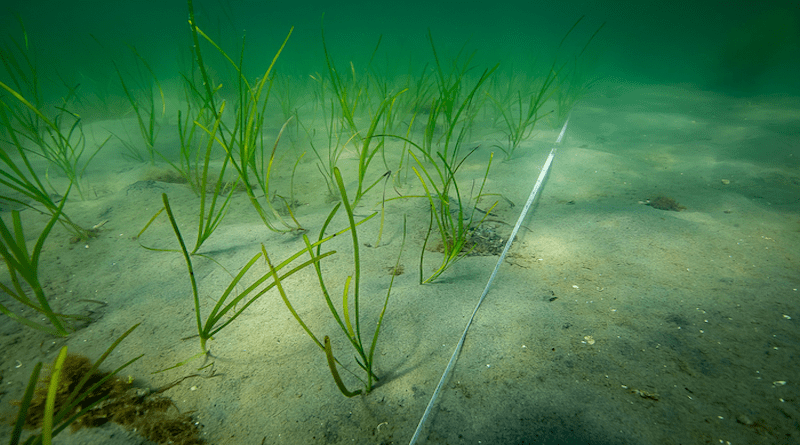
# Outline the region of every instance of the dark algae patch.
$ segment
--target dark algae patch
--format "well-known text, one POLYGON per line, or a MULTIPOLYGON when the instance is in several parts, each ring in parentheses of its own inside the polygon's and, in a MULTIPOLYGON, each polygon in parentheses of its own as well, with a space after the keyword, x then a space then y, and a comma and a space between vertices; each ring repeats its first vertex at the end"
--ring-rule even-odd
POLYGON ((656 198, 648 200, 646 204, 652 207, 660 210, 673 211, 681 211, 687 208, 681 205, 676 201, 673 198, 661 196, 656 197, 656 198))
MULTIPOLYGON (((87 386, 92 387, 99 383, 70 415, 78 414, 82 407, 100 401, 96 406, 79 417, 71 426, 74 431, 84 427, 97 427, 109 422, 113 422, 138 432, 147 439, 156 443, 189 445, 202 444, 199 428, 188 413, 181 413, 170 399, 159 393, 175 385, 168 385, 162 389, 153 391, 131 386, 132 378, 124 379, 113 376, 103 381, 109 374, 95 370, 89 378, 87 386)), ((92 362, 87 358, 80 355, 68 354, 65 360, 59 381, 55 403, 57 412, 82 380, 92 371, 92 362)), ((42 380, 31 402, 26 421, 27 428, 38 428, 42 426, 50 376, 42 380)))

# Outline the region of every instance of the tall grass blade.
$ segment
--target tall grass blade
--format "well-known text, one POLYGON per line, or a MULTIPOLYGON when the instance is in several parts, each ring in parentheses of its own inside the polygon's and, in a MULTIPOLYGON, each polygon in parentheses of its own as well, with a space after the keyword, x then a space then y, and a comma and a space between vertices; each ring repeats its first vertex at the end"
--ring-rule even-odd
POLYGON ((329 336, 324 336, 324 348, 328 365, 333 378, 337 386, 342 393, 344 395, 349 398, 353 397, 362 393, 362 390, 357 390, 352 392, 347 389, 342 380, 338 372, 335 359, 332 352, 331 342, 329 336))
POLYGON ((39 377, 43 364, 42 362, 37 362, 31 374, 22 399, 20 402, 20 407, 18 411, 17 417, 14 423, 14 427, 11 434, 10 445, 17 445, 20 439, 32 398, 36 389, 39 377))
POLYGON ((64 199, 38 237, 32 252, 28 252, 19 210, 12 211, 12 225, 13 235, 4 221, 0 220, 0 253, 6 264, 14 289, 0 283, 0 289, 19 303, 30 308, 46 317, 51 327, 18 315, 5 306, 0 305, 0 311, 19 323, 50 334, 63 337, 69 334, 60 319, 70 317, 53 311, 45 294, 39 278, 39 262, 44 243, 60 216, 66 201, 64 199), (34 294, 36 301, 32 300, 21 286, 18 276, 22 278, 34 294))

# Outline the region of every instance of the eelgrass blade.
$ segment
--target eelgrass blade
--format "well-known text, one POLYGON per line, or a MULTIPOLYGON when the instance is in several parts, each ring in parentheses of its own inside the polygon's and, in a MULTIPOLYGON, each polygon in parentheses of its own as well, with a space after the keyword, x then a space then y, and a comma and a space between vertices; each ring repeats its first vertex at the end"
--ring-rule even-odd
MULTIPOLYGON (((292 255, 276 266, 268 273, 256 280, 236 297, 218 310, 209 326, 216 324, 222 317, 271 277, 281 280, 290 276, 309 265, 314 265, 320 275, 319 263, 322 259, 335 253, 335 251, 314 255, 313 251, 314 247, 318 247, 325 242, 349 230, 349 227, 323 238, 321 235, 319 240, 313 243, 309 242, 308 238, 304 235, 305 248, 292 255), (310 254, 311 258, 281 275, 276 273, 306 252, 310 254)), ((247 307, 277 284, 273 282, 257 292, 240 308, 221 325, 204 331, 213 335, 236 319, 247 307)), ((373 214, 356 223, 356 226, 362 224, 376 215, 373 214)), ((220 301, 227 301, 227 297, 233 289, 232 285, 220 301)), ((262 253, 256 256, 267 253, 265 248, 262 244, 262 253)), ((329 214, 329 222, 335 212, 329 214)), ((316 340, 317 344, 322 348, 322 343, 316 340)), ((344 328, 344 324, 339 324, 344 328)))
MULTIPOLYGON (((374 352, 376 347, 382 324, 388 305, 389 299, 395 278, 397 274, 392 272, 390 281, 382 309, 379 316, 370 346, 368 355, 365 360, 367 366, 368 380, 367 386, 368 390, 371 389, 372 385, 371 380, 374 375, 372 369, 374 352)), ((407 231, 407 219, 404 214, 404 230, 400 250, 397 257, 394 268, 395 272, 399 266, 405 244, 407 231)))
POLYGON ((139 241, 139 245, 144 248, 148 250, 157 251, 168 251, 170 250, 155 248, 143 245, 140 240, 141 237, 144 233, 156 219, 165 209, 165 207, 160 208, 148 221, 145 225, 136 236, 137 241, 139 241))
MULTIPOLYGON (((162 200, 164 204, 164 207, 179 243, 188 269, 192 289, 198 333, 202 335, 203 330, 200 311, 200 306, 198 288, 191 259, 185 243, 171 209, 166 193, 162 193, 162 200)), ((206 351, 205 340, 201 337, 201 346, 204 352, 206 351)))
POLYGON ((348 391, 341 378, 336 367, 336 363, 332 351, 331 342, 329 336, 324 336, 324 348, 326 355, 328 365, 333 378, 337 386, 342 393, 344 395, 349 398, 361 394, 363 390, 348 391))
MULTIPOLYGON (((315 265, 315 269, 320 287, 329 310, 340 327, 343 332, 348 333, 348 329, 339 314, 331 299, 324 281, 320 263, 316 261, 315 265)), ((324 232, 324 228, 328 225, 341 204, 339 202, 331 212, 323 227, 320 232, 320 238, 324 232)), ((310 256, 313 260, 314 256, 312 248, 307 236, 304 233, 303 238, 310 256)), ((322 344, 314 337, 313 337, 322 350, 322 344)), ((317 255, 319 255, 321 247, 317 245, 317 255)), ((352 342, 352 337, 348 336, 352 342)))
MULTIPOLYGON (((44 243, 50 232, 63 213, 63 209, 67 201, 67 197, 73 184, 70 184, 61 203, 52 216, 50 220, 40 234, 34 247, 30 262, 35 267, 33 268, 38 269, 39 259, 44 243)), ((25 246, 24 241, 24 236, 22 236, 22 228, 19 222, 19 212, 16 212, 17 217, 16 218, 15 225, 19 223, 19 235, 23 246, 25 246)))
MULTIPOLYGON (((12 140, 12 144, 17 148, 17 153, 25 167, 26 175, 4 150, 0 150, 0 159, 8 169, 0 169, 0 175, 7 179, 0 179, 0 183, 10 189, 28 197, 46 208, 49 213, 55 213, 59 207, 52 199, 35 171, 26 154, 26 150, 14 131, 6 113, 4 106, 0 106, 0 119, 2 119, 2 125, 9 129, 8 133, 12 140)), ((69 231, 82 238, 87 237, 87 232, 69 219, 62 211, 60 220, 69 231)), ((3 196, 5 201, 27 207, 39 212, 41 211, 25 201, 3 196)))
POLYGON ((201 352, 196 354, 185 360, 180 361, 176 364, 169 367, 152 372, 152 374, 156 374, 168 371, 185 365, 198 358, 202 356, 206 356, 209 354, 205 351, 201 351, 201 352))
POLYGON ((349 303, 348 299, 350 284, 352 280, 352 276, 348 276, 345 281, 343 293, 342 304, 343 316, 346 327, 346 332, 351 339, 355 339, 357 338, 352 326, 351 319, 349 312, 349 303))
MULTIPOLYGON (((114 67, 119 79, 123 92, 131 107, 136 117, 141 136, 144 141, 150 157, 150 162, 154 164, 155 158, 153 148, 155 138, 152 132, 152 127, 154 124, 154 104, 150 96, 150 108, 149 112, 143 111, 139 102, 134 96, 124 79, 121 71, 118 67, 116 63, 113 63, 114 67), (145 114, 149 114, 150 133, 148 131, 148 124, 145 123, 145 114)), ((135 154, 142 159, 140 154, 137 151, 135 154)))
MULTIPOLYGON (((13 313, 9 309, 4 306, 0 304, 0 312, 9 317, 15 321, 19 323, 29 327, 46 333, 58 337, 63 336, 58 330, 54 329, 42 324, 39 324, 13 313)), ((10 294, 7 289, 2 289, 7 293, 16 298, 16 294, 10 294)))
POLYGON ((58 356, 55 361, 50 377, 43 417, 42 434, 42 441, 44 445, 52 445, 54 413, 55 402, 60 376, 67 353, 67 346, 63 346, 60 351, 58 356))
POLYGON ((224 161, 214 189, 209 211, 207 217, 205 212, 207 189, 208 173, 212 150, 221 121, 225 106, 224 100, 214 122, 214 125, 208 139, 200 181, 200 208, 198 220, 198 231, 195 246, 191 253, 194 254, 199 250, 204 241, 210 237, 222 219, 232 196, 235 185, 231 189, 219 212, 215 214, 216 203, 220 193, 225 169, 228 163, 228 157, 224 161))
MULTIPOLYGON (((165 192, 162 196, 164 207, 179 243, 189 272, 195 309, 198 334, 203 352, 208 352, 207 341, 215 334, 235 320, 252 303, 270 289, 275 283, 269 285, 254 295, 240 308, 233 313, 225 322, 218 326, 218 322, 241 301, 246 298, 259 286, 271 276, 279 276, 273 272, 264 275, 243 291, 235 298, 228 302, 228 298, 245 274, 263 253, 256 254, 234 278, 203 324, 200 308, 199 293, 191 259, 171 208, 165 192)), ((335 252, 328 253, 315 257, 290 270, 281 278, 286 278, 303 268, 318 261, 335 252)), ((311 248, 301 250, 282 262, 273 270, 279 270, 311 248)), ((320 244, 336 235, 335 234, 317 242, 320 244)))
MULTIPOLYGON (((223 316, 238 304, 273 274, 271 272, 264 275, 239 294, 238 296, 222 308, 213 321, 215 323, 220 320, 223 316)), ((242 307, 237 310, 221 325, 209 331, 211 337, 232 322, 254 302, 263 295, 275 286, 274 282, 260 290, 247 301, 242 307)), ((335 251, 331 251, 304 262, 291 269, 279 278, 284 279, 290 276, 309 265, 317 263, 324 258, 335 253, 335 251)), ((285 260, 277 266, 276 270, 279 270, 307 251, 304 249, 296 253, 289 259, 285 260)))
MULTIPOLYGON (((325 351, 325 346, 313 333, 298 314, 289 300, 287 295, 282 285, 282 279, 271 262, 264 246, 262 244, 262 251, 272 275, 275 279, 274 284, 277 288, 282 299, 300 326, 319 348, 325 351)), ((316 267, 319 267, 319 261, 322 257, 314 257, 313 248, 304 235, 308 251, 312 258, 309 262, 313 262, 316 267)), ((330 308, 343 330, 345 329, 335 310, 326 295, 330 308)), ((333 373, 335 381, 338 376, 334 363, 333 373)), ((337 362, 331 353, 329 360, 337 362)), ((329 251, 326 255, 334 253, 329 251)), ((355 340, 350 338, 352 344, 355 340)))
POLYGON ((352 208, 347 196, 340 170, 335 166, 334 171, 335 177, 346 213, 348 218, 354 250, 354 294, 353 298, 354 304, 355 334, 358 344, 362 344, 360 328, 359 296, 361 271, 360 268, 360 252, 357 231, 352 208))
POLYGON ((284 122, 280 129, 270 154, 268 164, 265 170, 263 183, 258 176, 261 183, 261 187, 264 193, 267 204, 272 211, 273 215, 291 231, 297 230, 302 231, 304 230, 292 213, 290 206, 287 204, 286 206, 296 226, 292 227, 286 223, 274 207, 270 204, 269 197, 270 195, 269 190, 271 174, 274 167, 275 157, 278 145, 283 133, 291 119, 284 122))
MULTIPOLYGON (((99 365, 105 357, 101 358, 92 369, 78 385, 73 394, 80 392, 79 396, 71 404, 69 398, 63 403, 59 412, 55 414, 55 393, 58 389, 61 372, 68 348, 64 346, 61 350, 55 362, 51 374, 45 404, 42 433, 36 436, 29 437, 25 444, 52 444, 53 438, 83 415, 105 400, 108 396, 104 397, 85 406, 69 418, 63 421, 64 416, 70 412, 89 394, 129 365, 143 356, 136 357, 118 368, 96 383, 89 390, 81 391, 87 379, 95 374, 99 365)), ((35 391, 42 366, 42 362, 38 362, 34 368, 20 406, 10 441, 10 445, 17 445, 29 410, 31 401, 35 391)), ((119 341, 137 326, 134 326, 119 339, 110 349, 115 348, 119 341)))
MULTIPOLYGON (((263 249, 263 255, 274 278, 274 282, 285 304, 295 319, 309 336, 321 349, 325 349, 325 346, 317 338, 303 321, 290 302, 281 282, 281 279, 274 266, 273 266, 265 249, 263 249)), ((311 254, 313 259, 315 258, 311 249, 308 249, 311 254)))
POLYGON ((46 117, 41 112, 37 107, 32 104, 19 93, 1 81, 0 82, 0 87, 7 91, 13 96, 21 103, 32 112, 48 126, 52 129, 60 133, 60 129, 52 122, 46 117))
MULTIPOLYGON (((28 251, 19 211, 12 211, 12 225, 14 232, 13 236, 2 220, 0 220, 0 236, 2 240, 0 244, 0 253, 6 262, 16 292, 3 285, 2 290, 20 302, 45 315, 55 331, 57 336, 67 336, 68 332, 64 327, 60 320, 61 315, 54 312, 51 308, 40 283, 38 275, 39 258, 45 241, 53 227, 59 219, 66 201, 65 197, 40 234, 31 254, 28 251), (21 276, 32 290, 38 302, 38 306, 33 305, 22 288, 17 278, 17 273, 21 276)), ((50 329, 35 322, 22 322, 22 317, 12 316, 14 320, 33 328, 52 333, 50 329)), ((12 312, 3 306, 0 311, 8 315, 12 312)))
POLYGON ((19 218, 19 211, 12 211, 12 228, 15 232, 13 235, 2 220, 0 218, 0 237, 2 237, 2 243, 0 243, 0 251, 8 266, 22 274, 27 274, 30 270, 30 258, 28 255, 24 237, 22 239, 22 243, 19 242, 19 234, 17 230, 17 221, 19 218))
POLYGON ((17 416, 11 436, 10 445, 17 445, 20 439, 32 398, 36 389, 43 362, 37 362, 30 376, 25 392, 21 401, 17 416))
MULTIPOLYGON (((424 284, 429 282, 436 278, 443 270, 449 256, 448 252, 449 246, 447 238, 448 232, 444 222, 438 210, 437 212, 436 204, 427 184, 415 166, 411 168, 415 173, 420 181, 425 192, 425 197, 428 199, 430 207, 430 220, 428 230, 424 240, 420 256, 420 264, 419 268, 420 274, 420 284, 424 284), (435 220, 437 228, 442 239, 442 244, 445 255, 442 264, 431 277, 424 279, 423 271, 424 257, 428 241, 434 225, 435 220)), ((420 168, 424 171, 429 180, 431 179, 426 170, 420 163, 420 168)), ((443 202, 440 207, 445 207, 443 202)), ((445 211, 449 212, 449 209, 445 211)))
POLYGON ((256 253, 236 275, 218 300, 214 308, 212 309, 207 318, 201 334, 201 338, 212 338, 211 332, 215 324, 242 298, 249 292, 247 291, 242 292, 239 297, 228 305, 225 305, 227 298, 235 289, 238 284, 247 272, 261 256, 261 253, 256 253))
MULTIPOLYGON (((87 391, 83 388, 94 375, 105 360, 121 342, 142 323, 137 323, 130 328, 114 341, 101 356, 92 366, 82 378, 75 387, 73 391, 67 398, 54 419, 54 424, 58 424, 90 393, 100 386, 107 380, 123 369, 143 356, 143 354, 127 362, 104 378, 94 383, 87 391)), ((59 432, 68 425, 61 425, 59 432)))
MULTIPOLYGON (((143 356, 143 354, 129 361, 98 381, 88 389, 84 390, 84 386, 95 374, 100 365, 111 351, 134 329, 139 325, 137 324, 131 328, 113 343, 112 345, 84 376, 66 400, 62 402, 59 411, 55 413, 55 400, 59 387, 60 376, 67 353, 67 346, 62 348, 54 363, 46 396, 42 431, 41 435, 29 437, 25 444, 52 444, 52 438, 108 397, 103 398, 85 406, 74 415, 65 420, 63 419, 71 412, 91 393, 126 367, 143 356)), ((28 384, 25 395, 21 403, 11 440, 12 445, 18 444, 22 428, 29 408, 42 365, 40 361, 35 367, 28 384)))

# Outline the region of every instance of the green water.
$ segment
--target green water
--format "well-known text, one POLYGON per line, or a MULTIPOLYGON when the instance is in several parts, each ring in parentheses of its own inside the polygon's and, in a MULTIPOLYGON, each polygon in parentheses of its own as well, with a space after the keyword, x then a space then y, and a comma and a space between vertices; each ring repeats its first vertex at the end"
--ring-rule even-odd
MULTIPOLYGON (((559 52, 569 57, 579 50, 590 34, 605 21, 606 25, 592 45, 593 68, 600 74, 660 83, 687 82, 711 89, 742 94, 796 92, 800 31, 797 7, 790 2, 769 2, 768 6, 755 2, 738 3, 735 8, 723 1, 638 2, 629 0, 621 2, 556 1, 496 2, 459 1, 355 2, 196 1, 197 24, 232 54, 237 54, 244 34, 247 41, 247 67, 259 73, 291 26, 296 29, 277 68, 281 71, 305 75, 324 69, 320 33, 323 13, 327 37, 334 58, 343 62, 368 60, 380 36, 383 42, 375 60, 389 71, 406 72, 409 60, 418 65, 433 62, 426 36, 430 29, 441 48, 456 51, 464 45, 483 64, 501 63, 503 69, 529 69, 532 60, 549 61, 566 31, 582 15, 586 19, 559 52)), ((126 66, 130 54, 125 45, 134 45, 151 64, 161 79, 174 78, 185 67, 190 45, 186 3, 175 1, 126 2, 87 1, 73 2, 9 2, 0 9, 0 29, 21 41, 18 17, 24 21, 31 47, 36 50, 43 79, 57 84, 59 76, 71 85, 80 83, 82 92, 113 90, 113 61, 126 66)), ((42 83, 53 94, 60 94, 57 88, 42 83)))

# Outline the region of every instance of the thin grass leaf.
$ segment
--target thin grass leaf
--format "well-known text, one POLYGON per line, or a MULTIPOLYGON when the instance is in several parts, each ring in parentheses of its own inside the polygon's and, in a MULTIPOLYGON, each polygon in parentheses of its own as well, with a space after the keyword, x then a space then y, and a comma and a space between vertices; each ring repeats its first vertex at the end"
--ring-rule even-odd
POLYGON ((37 362, 32 372, 25 390, 25 392, 21 401, 17 416, 11 436, 10 445, 17 445, 20 439, 32 398, 35 392, 39 377, 43 364, 42 362, 37 362))
POLYGON ((61 372, 67 355, 67 347, 63 345, 54 363, 50 378, 44 410, 42 430, 42 441, 44 445, 52 445, 53 430, 54 412, 56 395, 61 372))
POLYGON ((324 336, 324 348, 329 368, 333 378, 337 386, 342 393, 344 395, 349 398, 353 397, 362 393, 363 390, 349 391, 344 384, 337 370, 335 360, 332 351, 331 342, 329 336, 324 336))

